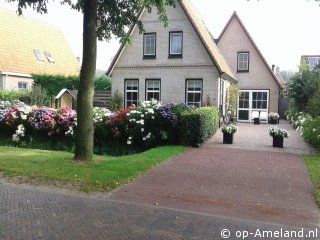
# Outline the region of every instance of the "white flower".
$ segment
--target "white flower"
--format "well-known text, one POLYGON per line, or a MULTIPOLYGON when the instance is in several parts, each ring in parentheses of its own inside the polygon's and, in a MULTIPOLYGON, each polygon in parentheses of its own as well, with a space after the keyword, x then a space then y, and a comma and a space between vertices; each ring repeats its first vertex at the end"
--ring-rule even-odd
POLYGON ((144 128, 141 128, 141 132, 144 132, 144 128))
POLYGON ((316 129, 314 127, 313 132, 316 132, 316 129))
POLYGON ((143 137, 143 141, 146 141, 146 137, 143 137))
POLYGON ((128 137, 129 140, 132 140, 132 137, 128 137))
POLYGON ((141 118, 145 117, 144 116, 144 114, 141 114, 141 118))
POLYGON ((130 145, 132 142, 129 140, 127 140, 127 144, 130 145))
POLYGON ((155 119, 154 115, 153 117, 152 115, 152 119, 155 119))

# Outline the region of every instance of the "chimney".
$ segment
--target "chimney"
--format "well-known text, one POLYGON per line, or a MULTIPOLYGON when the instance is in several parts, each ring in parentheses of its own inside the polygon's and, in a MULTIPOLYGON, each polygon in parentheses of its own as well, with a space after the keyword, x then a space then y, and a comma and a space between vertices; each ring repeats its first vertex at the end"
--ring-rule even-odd
POLYGON ((272 64, 272 70, 274 73, 275 65, 275 64, 272 64))

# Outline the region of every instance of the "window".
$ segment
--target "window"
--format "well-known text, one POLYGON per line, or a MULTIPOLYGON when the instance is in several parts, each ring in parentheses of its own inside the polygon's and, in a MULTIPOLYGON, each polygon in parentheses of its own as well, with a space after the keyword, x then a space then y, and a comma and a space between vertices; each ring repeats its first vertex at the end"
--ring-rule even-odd
POLYGON ((189 105, 191 105, 199 107, 201 106, 202 94, 202 80, 187 80, 186 93, 186 103, 189 105))
POLYGON ((22 82, 18 82, 18 89, 21 90, 27 90, 27 83, 22 82))
POLYGON ((128 107, 133 105, 137 106, 138 102, 139 86, 139 81, 137 80, 125 80, 125 107, 128 107))
POLYGON ((51 53, 47 52, 45 52, 46 58, 47 58, 49 63, 55 63, 55 60, 51 53))
POLYGON ((175 58, 173 57, 180 58, 182 57, 182 50, 183 34, 180 30, 179 32, 170 32, 169 35, 169 57, 175 58))
POLYGON ((40 51, 38 50, 34 50, 36 49, 33 50, 36 57, 38 61, 44 62, 45 61, 40 51))
POLYGON ((144 43, 143 41, 144 47, 143 54, 143 58, 149 59, 152 58, 156 58, 156 33, 145 33, 144 36, 144 43))
POLYGON ((153 99, 160 101, 160 80, 146 80, 146 100, 149 101, 153 99))
POLYGON ((267 94, 268 96, 267 92, 252 92, 252 108, 255 109, 266 109, 267 107, 267 103, 268 99, 267 94))
POLYGON ((238 52, 238 67, 237 71, 240 72, 248 72, 249 70, 249 52, 238 52))

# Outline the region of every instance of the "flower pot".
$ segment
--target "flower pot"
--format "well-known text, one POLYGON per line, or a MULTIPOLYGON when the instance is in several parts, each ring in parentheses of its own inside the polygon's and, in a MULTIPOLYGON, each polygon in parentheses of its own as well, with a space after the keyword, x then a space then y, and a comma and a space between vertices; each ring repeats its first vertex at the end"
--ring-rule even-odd
POLYGON ((254 118, 254 125, 260 125, 260 119, 258 118, 254 118))
POLYGON ((269 124, 278 124, 279 123, 278 119, 270 118, 269 120, 269 124))
POLYGON ((226 144, 232 144, 233 142, 233 134, 225 133, 223 133, 223 143, 226 144))
POLYGON ((273 139, 273 147, 283 148, 284 137, 278 136, 274 136, 273 139))

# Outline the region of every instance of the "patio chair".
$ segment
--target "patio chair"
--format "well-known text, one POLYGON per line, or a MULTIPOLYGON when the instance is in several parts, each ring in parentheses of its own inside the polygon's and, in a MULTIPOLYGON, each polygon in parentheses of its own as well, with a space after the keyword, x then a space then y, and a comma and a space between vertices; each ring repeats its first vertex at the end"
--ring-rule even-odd
POLYGON ((261 111, 260 114, 260 121, 262 121, 266 123, 268 123, 268 113, 265 111, 261 111))
POLYGON ((259 115, 259 111, 252 111, 251 113, 251 117, 250 122, 250 124, 253 119, 254 123, 255 124, 259 124, 260 116, 259 115))

